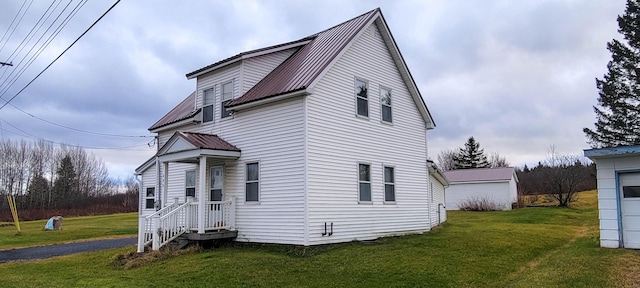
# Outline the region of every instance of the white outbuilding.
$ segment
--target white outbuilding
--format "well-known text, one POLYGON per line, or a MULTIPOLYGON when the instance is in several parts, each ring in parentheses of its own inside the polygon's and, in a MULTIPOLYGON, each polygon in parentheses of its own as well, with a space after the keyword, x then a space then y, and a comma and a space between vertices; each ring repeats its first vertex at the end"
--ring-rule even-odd
POLYGON ((598 202, 600 225, 600 247, 617 248, 625 248, 640 249, 640 146, 626 146, 624 147, 606 148, 585 150, 584 155, 596 163, 597 173, 598 202))
POLYGON ((485 201, 489 203, 494 204, 501 210, 512 210, 513 203, 517 203, 517 184, 518 180, 514 167, 502 167, 498 168, 461 169, 445 171, 444 174, 449 181, 449 185, 446 189, 446 210, 460 210, 462 204, 471 201, 485 201))

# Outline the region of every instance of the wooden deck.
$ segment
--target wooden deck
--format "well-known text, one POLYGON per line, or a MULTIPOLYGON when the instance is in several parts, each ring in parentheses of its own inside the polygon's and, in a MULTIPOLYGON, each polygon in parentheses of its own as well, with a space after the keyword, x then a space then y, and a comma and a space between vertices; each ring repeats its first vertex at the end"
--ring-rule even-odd
POLYGON ((238 231, 223 230, 218 230, 220 231, 212 231, 206 232, 201 234, 193 232, 183 234, 185 235, 188 240, 193 241, 206 241, 210 240, 223 239, 236 238, 238 233, 238 231))

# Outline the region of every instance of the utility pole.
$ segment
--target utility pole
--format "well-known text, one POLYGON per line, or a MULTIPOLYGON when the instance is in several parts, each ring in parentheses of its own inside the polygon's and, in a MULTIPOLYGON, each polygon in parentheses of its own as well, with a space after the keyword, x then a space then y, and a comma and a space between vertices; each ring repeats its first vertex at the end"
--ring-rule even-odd
POLYGON ((11 63, 0 62, 0 65, 3 66, 13 66, 13 64, 11 63))

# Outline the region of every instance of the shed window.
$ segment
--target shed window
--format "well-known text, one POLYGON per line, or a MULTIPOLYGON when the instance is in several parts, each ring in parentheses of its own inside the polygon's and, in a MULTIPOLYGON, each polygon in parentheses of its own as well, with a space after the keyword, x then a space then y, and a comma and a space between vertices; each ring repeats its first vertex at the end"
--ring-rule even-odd
POLYGON ((222 93, 221 114, 221 118, 226 118, 230 116, 231 116, 231 112, 227 110, 225 106, 228 102, 232 100, 233 96, 233 81, 230 81, 223 84, 222 85, 222 90, 221 95, 222 93))
POLYGON ((185 178, 185 191, 186 196, 196 197, 195 196, 196 177, 196 173, 195 170, 189 170, 191 171, 186 171, 185 178))
POLYGON ((210 88, 203 91, 203 109, 202 113, 203 117, 202 121, 204 122, 208 122, 213 121, 214 117, 214 94, 215 90, 214 88, 210 88))
POLYGON ((371 202, 371 181, 370 164, 359 164, 359 202, 371 202))
POLYGON ((357 115, 361 116, 368 117, 368 83, 365 81, 356 78, 355 83, 355 87, 356 105, 357 115))
POLYGON ((259 201, 259 163, 248 163, 246 166, 246 202, 255 202, 259 201))
POLYGON ((626 198, 636 198, 640 197, 640 186, 623 186, 623 197, 626 198))
POLYGON ((155 187, 148 187, 147 189, 146 187, 145 204, 145 209, 153 209, 155 205, 155 187))

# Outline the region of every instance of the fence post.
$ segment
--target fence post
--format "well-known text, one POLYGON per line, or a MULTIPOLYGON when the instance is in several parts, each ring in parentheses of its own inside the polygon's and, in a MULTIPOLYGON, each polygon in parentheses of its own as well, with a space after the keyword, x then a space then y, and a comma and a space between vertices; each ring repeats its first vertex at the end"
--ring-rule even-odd
POLYGON ((160 216, 156 214, 153 218, 153 222, 151 234, 152 234, 152 250, 157 251, 155 250, 159 250, 160 246, 160 239, 162 232, 160 229, 160 216))
POLYGON ((146 217, 145 217, 141 215, 139 217, 138 236, 137 252, 140 253, 144 252, 144 244, 146 229, 146 217))

